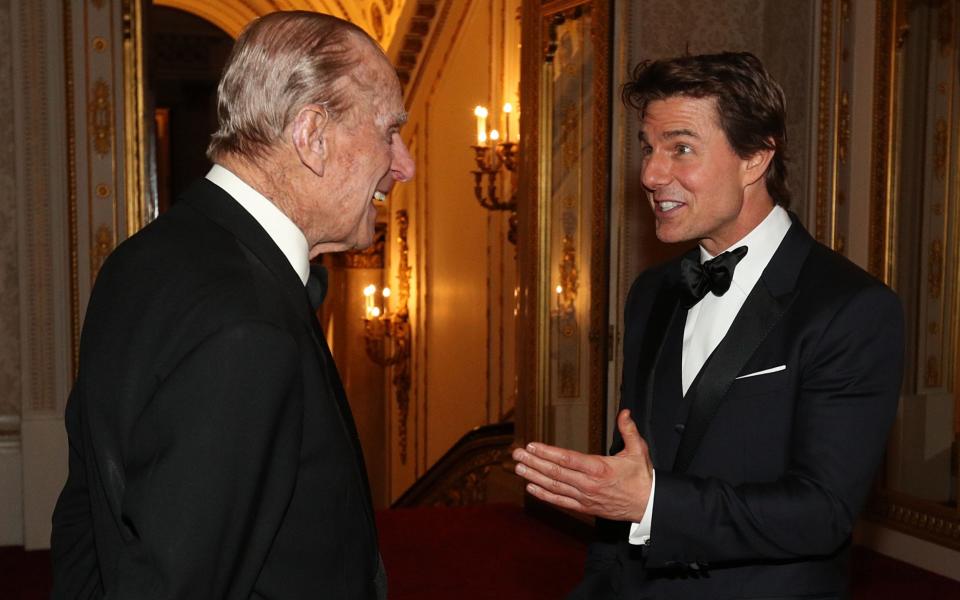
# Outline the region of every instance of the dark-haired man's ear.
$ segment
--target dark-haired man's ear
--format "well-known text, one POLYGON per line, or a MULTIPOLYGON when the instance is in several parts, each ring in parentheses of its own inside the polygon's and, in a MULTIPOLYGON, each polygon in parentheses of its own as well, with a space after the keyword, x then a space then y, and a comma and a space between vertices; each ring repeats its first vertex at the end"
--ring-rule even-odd
POLYGON ((295 117, 291 127, 292 141, 301 162, 315 174, 322 178, 328 153, 328 143, 326 138, 329 115, 324 107, 313 103, 302 108, 295 117))
POLYGON ((745 187, 753 184, 760 180, 765 174, 775 153, 774 149, 765 149, 756 152, 746 160, 744 171, 744 185, 745 187))

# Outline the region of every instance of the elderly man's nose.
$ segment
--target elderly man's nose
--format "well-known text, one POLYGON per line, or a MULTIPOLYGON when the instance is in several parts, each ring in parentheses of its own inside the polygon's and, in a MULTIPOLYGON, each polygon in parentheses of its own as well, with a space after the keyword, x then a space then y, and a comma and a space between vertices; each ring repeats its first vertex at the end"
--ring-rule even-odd
POLYGON ((412 179, 415 173, 415 165, 414 161, 402 139, 399 135, 396 135, 393 146, 393 160, 391 166, 391 172, 394 179, 402 182, 412 179))

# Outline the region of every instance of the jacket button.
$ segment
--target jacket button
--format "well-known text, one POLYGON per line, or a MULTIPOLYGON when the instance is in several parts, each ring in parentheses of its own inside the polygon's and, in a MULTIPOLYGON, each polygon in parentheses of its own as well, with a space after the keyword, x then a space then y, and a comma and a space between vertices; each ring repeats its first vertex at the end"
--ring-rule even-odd
POLYGON ((674 428, 675 432, 682 435, 685 429, 685 424, 679 423, 674 426, 674 428))

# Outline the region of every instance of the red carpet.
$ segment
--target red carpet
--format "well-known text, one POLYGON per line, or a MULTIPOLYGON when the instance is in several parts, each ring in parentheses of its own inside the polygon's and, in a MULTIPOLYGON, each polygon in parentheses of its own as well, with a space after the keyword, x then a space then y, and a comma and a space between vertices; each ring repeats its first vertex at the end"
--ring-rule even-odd
MULTIPOLYGON (((493 506, 450 509, 438 508, 395 509, 377 513, 382 553, 389 574, 390 600, 555 600, 563 597, 581 576, 585 547, 583 543, 523 514, 519 507, 493 506)), ((853 551, 852 574, 854 600, 960 600, 960 583, 922 570, 857 546, 853 551)), ((0 548, 0 597, 4 600, 41 600, 49 597, 49 552, 25 552, 20 548, 0 548)))
POLYGON ((584 544, 524 515, 521 509, 513 506, 492 505, 460 508, 420 508, 380 511, 377 516, 382 555, 387 568, 390 600, 510 600, 555 600, 564 596, 580 579, 586 548, 584 544))

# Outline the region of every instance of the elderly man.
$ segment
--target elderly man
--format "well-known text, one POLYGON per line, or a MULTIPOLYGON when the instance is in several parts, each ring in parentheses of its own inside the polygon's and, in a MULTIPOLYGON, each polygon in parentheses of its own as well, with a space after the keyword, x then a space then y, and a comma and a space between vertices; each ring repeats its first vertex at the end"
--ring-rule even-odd
POLYGON ((307 296, 312 282, 308 259, 322 252, 362 248, 372 243, 375 215, 373 201, 413 175, 414 164, 397 131, 405 119, 399 82, 383 53, 363 31, 346 22, 313 12, 273 13, 254 22, 239 36, 219 85, 219 127, 207 152, 216 165, 170 210, 119 247, 103 266, 92 294, 82 334, 78 375, 67 409, 66 421, 70 444, 70 473, 53 518, 54 598, 169 599, 362 599, 385 598, 386 586, 361 448, 337 372, 307 296))
POLYGON ((854 522, 864 502, 896 411, 902 365, 903 323, 899 300, 890 290, 839 255, 813 240, 787 206, 784 94, 753 55, 726 53, 642 63, 624 89, 624 99, 641 114, 642 175, 660 241, 699 243, 688 255, 640 274, 627 297, 621 410, 610 457, 589 456, 535 442, 515 451, 518 473, 529 480, 528 491, 539 499, 598 517, 598 539, 590 548, 584 580, 570 597, 584 600, 630 599, 836 598, 845 596, 847 551, 854 522))

